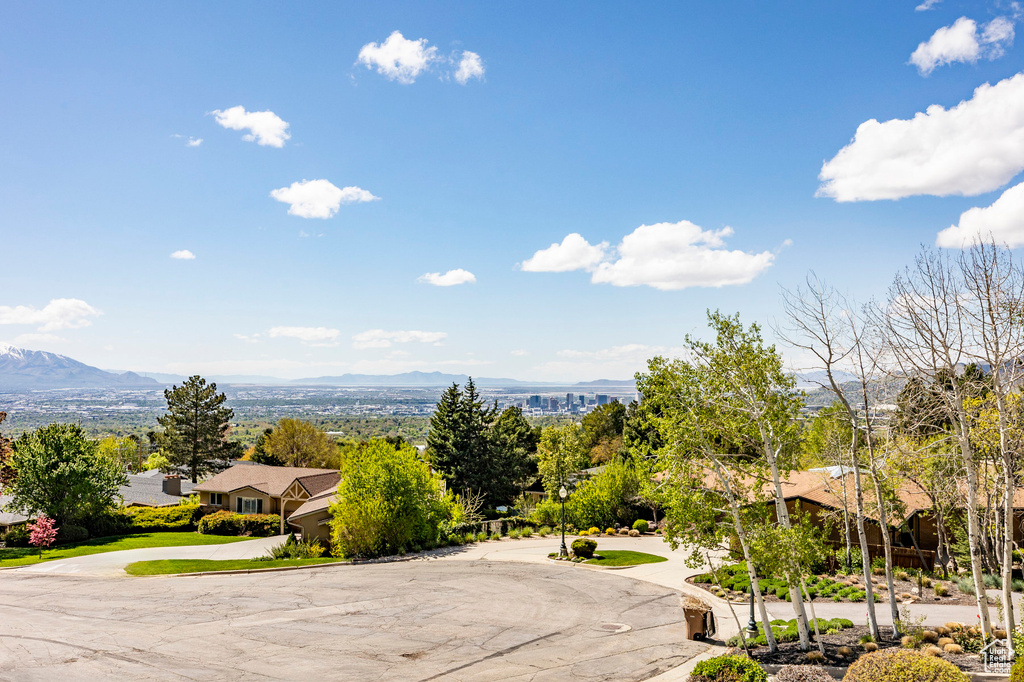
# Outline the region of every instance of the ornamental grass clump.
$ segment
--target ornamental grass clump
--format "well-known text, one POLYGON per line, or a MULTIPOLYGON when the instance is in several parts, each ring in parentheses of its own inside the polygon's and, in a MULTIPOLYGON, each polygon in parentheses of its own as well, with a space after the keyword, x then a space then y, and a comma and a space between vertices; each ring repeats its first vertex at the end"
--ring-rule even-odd
POLYGON ((867 654, 861 657, 851 665, 843 678, 844 682, 970 682, 970 677, 961 671, 954 665, 937 657, 918 651, 903 649, 890 649, 885 651, 867 654))

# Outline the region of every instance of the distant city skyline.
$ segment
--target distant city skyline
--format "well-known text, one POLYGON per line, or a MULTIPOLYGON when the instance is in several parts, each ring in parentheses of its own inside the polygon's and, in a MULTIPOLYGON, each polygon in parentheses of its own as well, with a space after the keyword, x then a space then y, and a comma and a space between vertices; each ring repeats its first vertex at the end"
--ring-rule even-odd
MULTIPOLYGON (((1024 61, 1014 39, 1022 14, 1016 3, 873 0, 846 7, 807 2, 782 11, 770 5, 565 3, 541 8, 477 3, 423 4, 287 6, 179 3, 174 6, 66 3, 8 6, 0 33, 0 84, 6 94, 0 136, 6 158, 0 169, 0 343, 64 354, 93 366, 145 373, 303 377, 431 371, 552 382, 629 379, 654 355, 679 356, 685 335, 706 336, 705 309, 720 309, 761 325, 770 343, 781 287, 795 288, 811 269, 860 301, 883 296, 893 275, 912 260, 922 244, 954 250, 981 234, 1016 247, 1024 242, 1024 61)), ((808 366, 807 359, 783 349, 792 370, 808 366)))

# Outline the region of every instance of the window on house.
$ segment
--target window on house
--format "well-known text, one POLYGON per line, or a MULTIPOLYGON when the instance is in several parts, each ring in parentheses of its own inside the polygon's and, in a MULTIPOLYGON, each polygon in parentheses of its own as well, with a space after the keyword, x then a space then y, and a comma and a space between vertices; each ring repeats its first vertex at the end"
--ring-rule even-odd
POLYGON ((222 493, 210 493, 209 497, 210 499, 209 504, 216 506, 223 506, 223 500, 222 493))
POLYGON ((237 513, 246 514, 263 514, 263 500, 260 498, 251 498, 237 497, 236 509, 237 513))

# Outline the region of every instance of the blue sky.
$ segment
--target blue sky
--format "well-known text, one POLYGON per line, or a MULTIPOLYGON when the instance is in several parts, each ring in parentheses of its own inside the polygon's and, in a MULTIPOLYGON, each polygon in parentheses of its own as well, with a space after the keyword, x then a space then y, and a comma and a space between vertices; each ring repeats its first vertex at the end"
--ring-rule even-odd
POLYGON ((6 5, 0 21, 0 250, 0 341, 54 351, 106 368, 212 374, 266 374, 292 378, 349 372, 390 373, 419 369, 543 380, 627 378, 655 353, 674 353, 686 333, 703 333, 705 308, 719 308, 765 324, 779 313, 779 286, 796 286, 811 268, 857 299, 883 295, 892 275, 947 227, 943 248, 985 231, 1012 245, 1024 244, 1024 188, 1014 193, 1024 164, 1024 84, 1022 54, 1012 38, 1021 12, 1011 3, 882 1, 854 3, 568 3, 550 4, 446 3, 217 3, 62 3, 6 5))

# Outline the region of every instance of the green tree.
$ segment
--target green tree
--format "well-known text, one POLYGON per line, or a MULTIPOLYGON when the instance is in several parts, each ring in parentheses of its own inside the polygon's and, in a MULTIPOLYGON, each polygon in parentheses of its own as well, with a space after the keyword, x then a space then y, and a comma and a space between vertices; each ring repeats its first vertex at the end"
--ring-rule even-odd
POLYGON ((634 463, 627 458, 616 458, 603 466, 596 475, 578 484, 568 501, 567 509, 569 516, 577 527, 584 528, 592 527, 607 528, 615 524, 630 525, 636 518, 635 504, 638 500, 640 483, 634 463))
MULTIPOLYGON (((12 441, 4 436, 0 432, 0 491, 5 490, 8 485, 14 480, 15 472, 11 460, 13 456, 13 448, 12 441)), ((0 425, 6 420, 7 416, 6 412, 0 411, 0 425)))
POLYGON ((30 515, 45 515, 57 521, 59 526, 72 525, 86 525, 90 519, 101 514, 113 505, 119 494, 119 486, 127 484, 127 476, 119 463, 98 457, 95 443, 88 440, 79 425, 55 423, 24 434, 14 442, 11 465, 16 475, 6 488, 6 492, 13 497, 10 509, 30 515))
POLYGON ((196 374, 180 385, 164 391, 168 412, 157 419, 163 430, 158 439, 167 457, 174 465, 186 467, 194 484, 199 476, 210 471, 217 460, 228 458, 237 448, 227 440, 233 410, 224 406, 227 397, 222 393, 218 394, 216 384, 207 382, 196 374))
POLYGON ((254 463, 272 466, 284 466, 285 462, 269 451, 268 445, 269 439, 273 432, 273 428, 266 428, 257 438, 255 443, 246 453, 244 458, 254 463))
POLYGON ((276 428, 270 433, 266 440, 265 449, 271 458, 281 461, 285 466, 304 467, 336 468, 338 463, 338 453, 336 444, 324 432, 308 421, 289 418, 279 420, 276 428))
POLYGON ((597 407, 583 417, 581 421, 583 432, 584 447, 590 452, 592 463, 597 464, 607 461, 623 453, 623 435, 627 409, 621 402, 615 401, 597 407))
POLYGON ((509 503, 521 489, 532 471, 531 453, 535 440, 534 433, 518 408, 510 408, 498 415, 496 404, 486 408, 471 378, 462 391, 455 383, 443 393, 431 418, 427 444, 430 461, 447 482, 450 489, 464 497, 473 494, 482 495, 487 507, 509 503))
POLYGON ((332 535, 336 554, 345 557, 373 557, 396 553, 417 545, 423 546, 436 541, 440 524, 446 519, 447 511, 438 476, 431 474, 429 466, 419 459, 416 449, 406 444, 397 448, 383 440, 376 439, 348 453, 338 489, 338 501, 330 507, 332 535))
POLYGON ((115 462, 124 469, 136 471, 141 467, 140 446, 139 441, 131 436, 121 437, 108 436, 100 440, 98 444, 97 453, 100 458, 115 462))
POLYGON ((490 445, 487 467, 491 472, 491 484, 485 495, 485 500, 493 503, 508 502, 520 494, 525 487, 536 478, 537 470, 536 455, 538 443, 538 434, 530 425, 518 407, 509 407, 500 413, 488 432, 490 445))
POLYGON ((576 423, 568 423, 561 426, 549 426, 542 431, 537 452, 537 465, 546 492, 551 500, 557 500, 560 487, 568 484, 572 476, 590 464, 589 451, 584 447, 582 429, 576 423))

